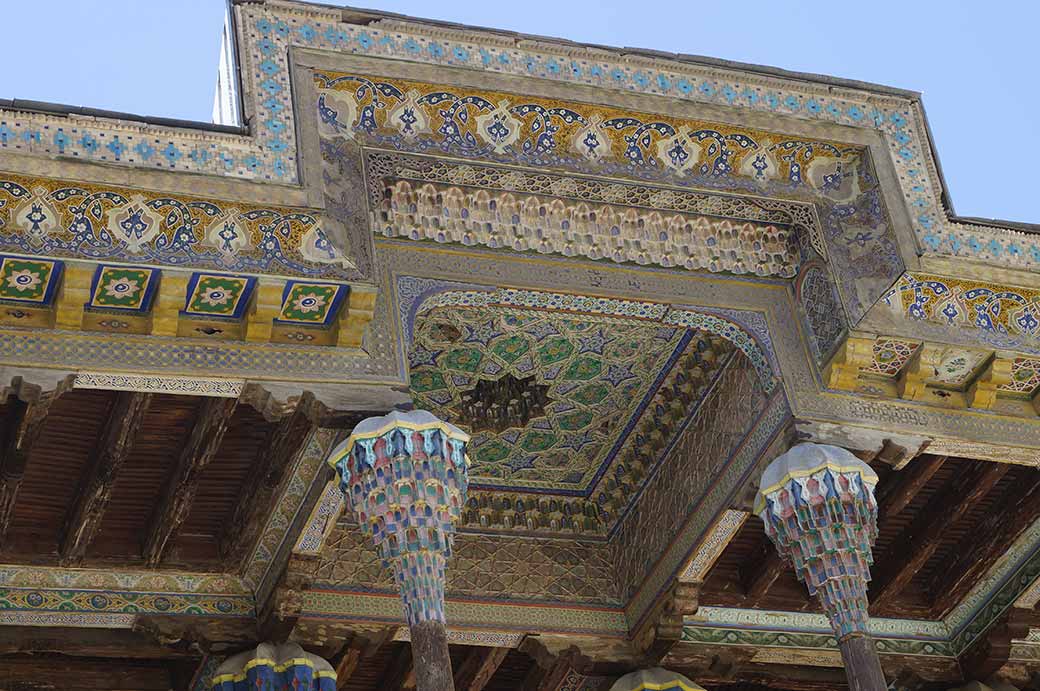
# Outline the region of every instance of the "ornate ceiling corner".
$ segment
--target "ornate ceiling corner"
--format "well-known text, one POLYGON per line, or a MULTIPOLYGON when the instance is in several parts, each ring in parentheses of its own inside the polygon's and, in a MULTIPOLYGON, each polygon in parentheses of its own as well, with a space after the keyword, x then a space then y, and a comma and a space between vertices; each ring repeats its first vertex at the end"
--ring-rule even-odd
POLYGON ((718 405, 725 400, 727 415, 711 414, 708 406, 677 443, 675 452, 668 457, 673 466, 690 457, 727 458, 726 462, 712 471, 681 473, 674 468, 662 468, 644 492, 644 496, 624 522, 616 537, 620 584, 626 597, 626 611, 631 628, 636 628, 705 535, 714 520, 731 502, 759 461, 779 440, 791 417, 785 398, 775 394, 767 400, 748 391, 747 374, 733 367, 705 405, 718 405), (651 567, 639 555, 661 554, 651 567), (690 496, 700 496, 691 513, 687 507, 690 496), (735 428, 730 425, 733 414, 746 422, 735 428), (659 529, 661 525, 671 525, 674 532, 659 529))
MULTIPOLYGON (((639 427, 651 410, 659 427, 680 423, 699 409, 693 402, 728 361, 728 340, 752 357, 765 387, 773 387, 775 357, 761 352, 758 340, 725 316, 674 309, 660 304, 515 290, 438 292, 434 283, 420 281, 421 293, 399 277, 400 311, 408 317, 402 331, 415 334, 409 354, 413 396, 419 404, 462 426, 470 424, 460 410, 468 390, 484 381, 499 381, 508 374, 548 387, 544 414, 500 430, 476 431, 470 454, 475 462, 468 520, 473 528, 576 530, 593 534, 606 529, 625 509, 616 499, 633 495, 607 466, 619 451, 629 472, 644 473, 653 469, 655 448, 665 449, 670 432, 660 432, 647 450, 639 427), (606 400, 612 404, 621 436, 610 440, 589 427, 606 400), (594 452, 602 458, 581 470, 564 471, 549 457, 564 444, 579 461, 594 452), (555 472, 555 484, 532 486, 526 476, 555 472), (546 499, 565 507, 559 516, 538 516, 546 499), (635 434, 633 451, 652 451, 645 461, 624 450, 633 444, 624 435, 635 434), (592 496, 596 509, 566 497, 592 496), (497 500, 494 494, 515 490, 521 494, 497 500), (412 295, 424 296, 420 305, 408 305, 412 295), (582 525, 568 517, 568 511, 581 518, 582 525), (559 495, 556 499, 538 497, 538 493, 559 495), (606 501, 595 497, 607 491, 606 501)), ((599 415, 597 423, 602 431, 605 421, 599 415)))

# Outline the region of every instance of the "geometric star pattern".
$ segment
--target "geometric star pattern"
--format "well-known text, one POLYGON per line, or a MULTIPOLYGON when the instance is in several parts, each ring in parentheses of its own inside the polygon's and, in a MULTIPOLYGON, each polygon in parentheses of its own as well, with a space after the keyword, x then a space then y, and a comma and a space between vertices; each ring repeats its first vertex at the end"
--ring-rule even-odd
POLYGON ((498 431, 491 429, 476 430, 469 444, 470 474, 475 486, 498 489, 586 491, 610 461, 643 414, 663 371, 673 366, 678 352, 697 345, 698 334, 679 328, 664 329, 639 319, 503 306, 438 306, 418 318, 410 361, 410 387, 415 405, 474 433, 462 403, 481 382, 496 381, 508 376, 523 380, 533 377, 533 385, 548 387, 545 408, 527 420, 519 419, 498 431))

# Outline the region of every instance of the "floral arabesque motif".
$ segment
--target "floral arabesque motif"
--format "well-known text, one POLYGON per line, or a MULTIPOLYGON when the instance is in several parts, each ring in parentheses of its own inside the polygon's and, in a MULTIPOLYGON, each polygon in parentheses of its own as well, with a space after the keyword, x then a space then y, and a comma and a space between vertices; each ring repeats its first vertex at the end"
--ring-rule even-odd
POLYGON ((860 159, 859 149, 832 142, 792 140, 770 133, 706 122, 688 120, 488 91, 474 93, 451 87, 404 80, 379 80, 362 75, 316 72, 319 120, 327 124, 327 131, 392 145, 395 140, 408 141, 408 148, 537 165, 566 163, 579 168, 610 162, 614 169, 643 176, 694 175, 709 179, 745 174, 757 180, 781 180, 793 187, 808 185, 838 201, 855 197, 860 159), (809 176, 803 174, 818 158, 834 169, 830 174, 809 176), (335 105, 349 99, 354 105, 339 110, 359 114, 356 122, 340 121, 335 105))
POLYGON ((348 280, 359 276, 353 264, 328 241, 318 216, 290 209, 254 207, 226 208, 222 202, 92 185, 71 185, 61 180, 7 176, 0 183, 0 250, 13 253, 99 260, 124 260, 181 267, 348 280))

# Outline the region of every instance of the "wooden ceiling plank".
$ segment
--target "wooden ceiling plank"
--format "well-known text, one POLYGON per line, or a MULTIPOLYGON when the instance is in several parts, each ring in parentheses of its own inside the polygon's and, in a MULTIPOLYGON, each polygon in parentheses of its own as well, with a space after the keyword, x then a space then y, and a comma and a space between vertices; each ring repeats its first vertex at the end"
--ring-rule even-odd
POLYGON ((753 607, 759 605, 765 597, 773 583, 781 576, 788 567, 787 563, 780 557, 769 538, 763 534, 762 542, 756 552, 756 558, 752 560, 746 573, 741 573, 745 586, 746 605, 753 607))
POLYGON ((911 461, 904 470, 896 471, 892 482, 888 483, 887 488, 879 499, 878 506, 878 516, 882 523, 888 519, 898 515, 913 499, 943 465, 947 461, 947 456, 933 455, 925 455, 911 461))
POLYGON ((474 647, 456 673, 454 679, 455 691, 482 691, 506 658, 510 649, 501 647, 474 647))
POLYGON ((101 435, 90 460, 75 503, 68 516, 59 553, 60 561, 65 565, 80 563, 99 530, 104 512, 110 499, 117 475, 129 455, 151 400, 151 394, 135 392, 118 392, 101 435))
POLYGON ((578 649, 573 646, 563 651, 557 656, 552 656, 543 648, 534 650, 542 645, 533 639, 527 639, 520 649, 532 655, 536 662, 525 678, 521 691, 556 691, 571 670, 576 667, 582 657, 578 649))
POLYGON ((172 687, 169 662, 164 660, 128 660, 116 658, 79 658, 60 655, 33 655, 29 656, 6 656, 0 659, 0 664, 2 688, 60 689, 64 691, 169 691, 172 687))
POLYGON ((1009 469, 1009 464, 979 461, 970 469, 954 478, 943 491, 936 493, 913 521, 892 544, 882 560, 877 561, 878 567, 870 586, 869 595, 871 613, 874 614, 890 604, 904 589, 939 547, 945 530, 966 515, 975 504, 989 493, 1009 469))
POLYGON ((1012 484, 995 503, 994 509, 971 534, 966 544, 959 548, 956 558, 950 567, 938 570, 928 591, 934 593, 933 606, 935 610, 944 612, 958 603, 966 590, 980 578, 1006 552, 1021 533, 1040 518, 1040 471, 1030 470, 1030 478, 1012 484))
POLYGON ((58 392, 41 396, 36 402, 27 403, 13 396, 8 403, 9 410, 4 428, 2 456, 0 456, 0 547, 4 543, 26 467, 29 455, 40 434, 52 404, 58 397, 58 392))
POLYGON ((179 456, 166 484, 163 495, 157 504, 150 523, 150 528, 143 555, 147 566, 154 567, 160 564, 168 549, 187 517, 193 503, 203 471, 219 450, 237 404, 237 399, 229 398, 206 397, 198 408, 195 422, 186 444, 179 456))
POLYGON ((536 691, 556 691, 565 679, 571 668, 570 660, 561 658, 546 673, 537 687, 536 691))
POLYGON ((45 655, 50 654, 84 657, 107 657, 125 659, 186 658, 197 661, 200 656, 198 650, 186 645, 164 644, 143 631, 124 629, 42 627, 27 625, 0 625, 0 657, 21 654, 45 655))
POLYGON ((271 500, 293 465, 294 460, 316 427, 317 404, 312 393, 304 391, 293 411, 272 428, 258 455, 255 470, 249 474, 238 497, 234 512, 221 539, 221 555, 232 565, 240 563, 259 535, 263 519, 269 514, 271 500))
POLYGON ((343 691, 347 686, 357 670, 362 656, 363 649, 359 646, 351 644, 345 649, 341 658, 336 668, 337 682, 337 691, 343 691))
POLYGON ((411 643, 404 643, 383 676, 377 688, 381 691, 401 691, 405 689, 414 689, 416 685, 411 643))

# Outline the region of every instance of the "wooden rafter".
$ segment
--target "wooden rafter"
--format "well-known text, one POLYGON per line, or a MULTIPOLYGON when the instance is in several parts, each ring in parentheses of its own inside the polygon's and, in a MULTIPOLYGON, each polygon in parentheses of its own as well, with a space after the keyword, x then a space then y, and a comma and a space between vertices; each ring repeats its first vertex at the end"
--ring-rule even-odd
POLYGON ((205 398, 199 407, 192 430, 167 481, 161 498, 155 507, 143 555, 148 566, 153 567, 160 564, 169 546, 187 517, 197 492, 202 472, 216 454, 222 442, 237 404, 236 398, 205 398))
POLYGON ((412 689, 416 686, 411 644, 406 643, 401 645, 400 649, 380 681, 378 688, 382 691, 401 691, 405 689, 412 689))
POLYGON ((87 549, 96 536, 101 524, 102 517, 110 499, 118 472, 128 457, 150 402, 152 395, 136 392, 118 392, 112 407, 108 419, 87 467, 77 499, 68 516, 60 549, 60 559, 64 565, 81 562, 87 549))
POLYGON ((31 450, 39 436, 52 403, 57 399, 59 392, 53 392, 39 397, 35 402, 27 403, 15 397, 11 398, 8 404, 9 411, 5 422, 0 460, 0 546, 4 542, 31 450))
POLYGON ((509 649, 500 647, 474 647, 470 652, 454 676, 455 691, 482 691, 507 656, 509 649))
POLYGON ((789 567, 778 554, 771 541, 763 534, 760 544, 755 553, 755 558, 751 559, 749 567, 746 571, 742 570, 741 574, 746 596, 746 606, 753 607, 761 603, 771 586, 784 572, 789 567))
POLYGON ((535 691, 556 691, 562 683, 571 669, 571 661, 562 656, 545 674, 540 681, 535 691))
POLYGON ((911 461, 903 470, 895 472, 895 477, 887 483, 884 491, 878 499, 878 517, 881 524, 900 513, 913 499, 944 464, 948 457, 936 455, 925 455, 911 461))
POLYGON ((944 611, 956 605, 967 587, 977 582, 988 569, 1006 552, 1021 533, 1040 518, 1040 471, 1030 470, 1030 477, 1011 485, 995 503, 997 509, 989 515, 973 530, 965 544, 958 549, 958 553, 952 564, 938 571, 932 581, 929 591, 934 594, 933 605, 938 611, 944 611))
POLYGON ((293 411, 271 429, 258 455, 254 472, 250 473, 237 499, 236 508, 221 540, 221 554, 232 564, 239 564, 260 533, 262 518, 268 514, 270 502, 292 467, 295 458, 315 428, 316 403, 312 393, 304 392, 293 411))
POLYGON ((357 670, 361 659, 363 650, 360 646, 352 645, 348 645, 344 650, 340 659, 336 666, 337 684, 337 689, 341 691, 345 689, 357 670))
POLYGON ((988 494, 1009 469, 1007 464, 991 462, 976 462, 974 466, 962 473, 931 499, 914 520, 893 543, 883 558, 878 561, 879 566, 870 585, 869 596, 871 612, 877 612, 891 603, 923 567, 938 548, 944 531, 963 517, 975 503, 988 494))
POLYGON ((529 671, 524 680, 521 691, 556 691, 569 672, 581 665, 582 661, 587 662, 576 647, 570 647, 556 656, 551 655, 538 641, 529 638, 521 645, 521 651, 531 655, 536 662, 529 671))

